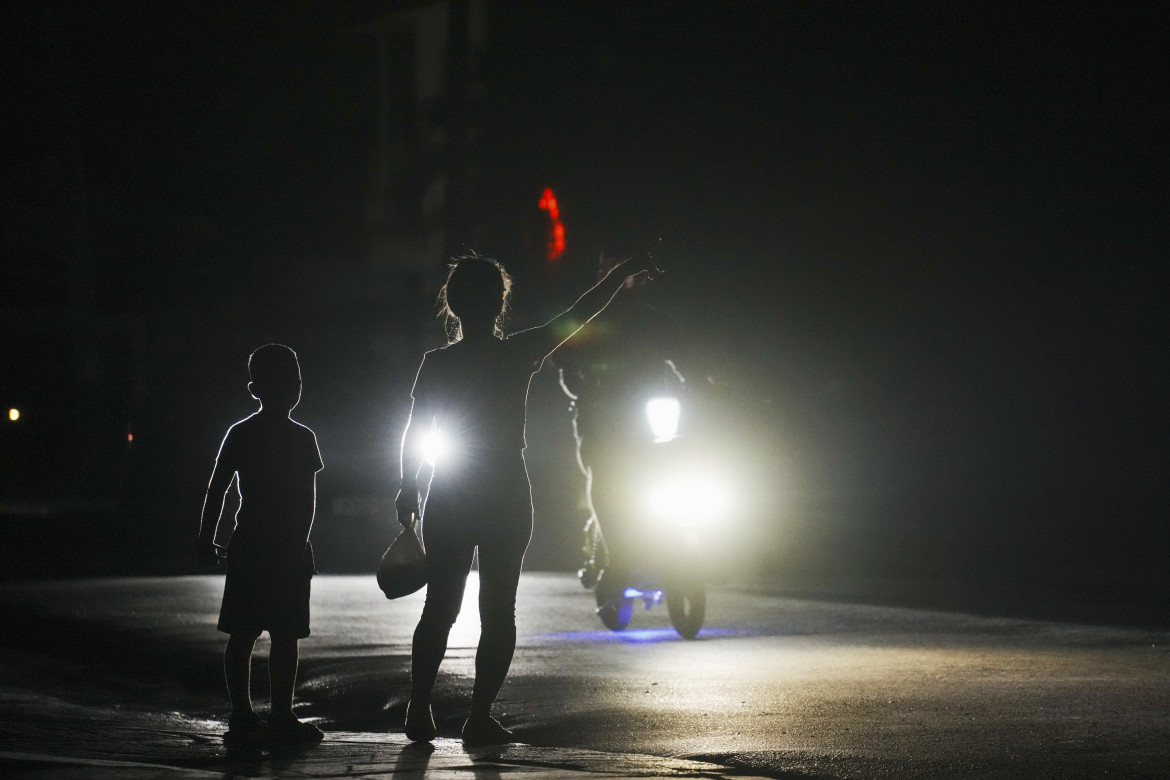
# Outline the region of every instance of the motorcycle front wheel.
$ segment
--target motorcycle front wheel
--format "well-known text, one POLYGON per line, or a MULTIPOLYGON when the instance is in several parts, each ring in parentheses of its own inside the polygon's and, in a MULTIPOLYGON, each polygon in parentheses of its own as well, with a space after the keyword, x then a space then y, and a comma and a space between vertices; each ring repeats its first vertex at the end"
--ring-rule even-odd
POLYGON ((683 638, 692 639, 696 637, 704 621, 706 600, 706 583, 701 580, 692 580, 667 588, 665 593, 669 616, 672 624, 683 638))
POLYGON ((616 631, 625 629, 631 621, 633 612, 633 600, 619 596, 610 597, 604 588, 599 588, 594 591, 598 608, 596 613, 606 628, 616 631))

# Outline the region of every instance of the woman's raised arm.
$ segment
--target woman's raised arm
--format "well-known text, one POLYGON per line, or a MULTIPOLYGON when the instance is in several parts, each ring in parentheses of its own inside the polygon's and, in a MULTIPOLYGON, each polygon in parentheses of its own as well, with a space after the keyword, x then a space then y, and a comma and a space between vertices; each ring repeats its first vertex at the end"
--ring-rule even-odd
POLYGON ((543 325, 512 334, 507 340, 514 342, 519 341, 530 347, 535 361, 542 361, 573 336, 587 323, 604 310, 631 278, 651 278, 662 270, 655 266, 651 256, 639 259, 630 258, 617 264, 600 280, 582 295, 565 311, 543 325))

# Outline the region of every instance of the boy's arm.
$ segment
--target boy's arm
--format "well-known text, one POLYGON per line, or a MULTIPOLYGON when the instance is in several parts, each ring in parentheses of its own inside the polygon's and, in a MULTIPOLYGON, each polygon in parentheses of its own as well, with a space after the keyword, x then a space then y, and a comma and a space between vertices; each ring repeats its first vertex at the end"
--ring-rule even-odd
POLYGON ((200 562, 206 565, 214 565, 217 559, 214 538, 226 498, 226 494, 234 476, 234 469, 224 467, 218 458, 206 492, 201 517, 197 551, 200 562))
POLYGON ((615 265, 601 280, 579 297, 569 309, 554 318, 544 325, 514 334, 509 339, 532 343, 537 360, 542 360, 553 352, 608 306, 630 277, 651 277, 660 270, 655 267, 650 256, 642 258, 631 258, 615 265))

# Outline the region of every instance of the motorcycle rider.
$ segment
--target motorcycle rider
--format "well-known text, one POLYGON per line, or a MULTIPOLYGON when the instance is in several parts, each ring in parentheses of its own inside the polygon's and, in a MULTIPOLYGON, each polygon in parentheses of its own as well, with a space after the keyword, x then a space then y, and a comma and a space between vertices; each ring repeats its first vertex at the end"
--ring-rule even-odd
MULTIPOLYGON (((685 380, 673 362, 686 349, 682 332, 668 314, 644 302, 640 279, 626 282, 632 286, 558 352, 555 358, 563 391, 571 400, 578 464, 586 480, 585 494, 590 515, 585 527, 586 561, 578 576, 586 588, 597 586, 599 596, 605 591, 615 598, 636 568, 635 552, 641 543, 636 507, 627 492, 650 437, 645 411, 646 400, 660 395, 678 395, 685 380)), ((602 276, 622 258, 602 254, 598 270, 602 276)))

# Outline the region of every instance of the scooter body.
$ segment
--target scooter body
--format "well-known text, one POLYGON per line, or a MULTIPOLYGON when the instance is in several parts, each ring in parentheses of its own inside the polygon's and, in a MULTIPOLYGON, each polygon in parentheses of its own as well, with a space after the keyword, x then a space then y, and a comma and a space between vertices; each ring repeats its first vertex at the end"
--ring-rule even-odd
MULTIPOLYGON (((630 487, 628 499, 633 510, 624 521, 637 523, 637 548, 633 553, 634 569, 620 582, 613 581, 613 573, 605 571, 606 552, 600 531, 593 522, 587 528, 587 565, 579 573, 585 586, 594 588, 598 616, 609 629, 620 630, 628 626, 639 602, 648 610, 665 601, 673 626, 684 638, 696 637, 705 619, 707 585, 711 578, 712 547, 720 541, 715 537, 730 510, 731 494, 727 482, 720 478, 721 466, 701 440, 674 436, 670 430, 638 450, 638 467, 629 470, 630 487), (600 579, 591 576, 600 568, 600 579)), ((671 414, 677 428, 677 400, 671 414)), ((655 399, 651 406, 666 399, 655 399)))

